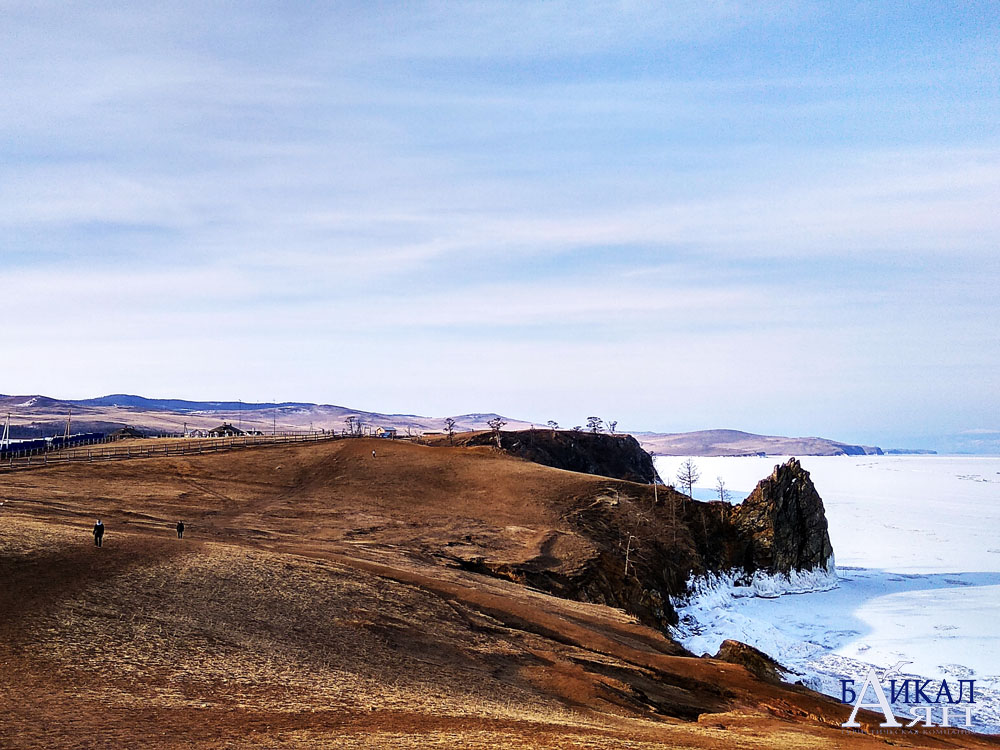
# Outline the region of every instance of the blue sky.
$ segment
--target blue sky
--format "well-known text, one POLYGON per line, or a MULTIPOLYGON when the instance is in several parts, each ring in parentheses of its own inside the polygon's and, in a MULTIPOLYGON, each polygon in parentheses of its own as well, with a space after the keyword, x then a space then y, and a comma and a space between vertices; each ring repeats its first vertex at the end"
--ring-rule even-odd
POLYGON ((718 427, 923 447, 1000 449, 1000 294, 1000 74, 997 52, 1000 8, 996 3, 636 2, 85 3, 0 2, 0 275, 8 314, 20 322, 0 328, 3 392, 82 397, 120 391, 167 397, 334 402, 374 410, 445 414, 485 410, 572 425, 597 412, 629 429, 673 431, 718 427))

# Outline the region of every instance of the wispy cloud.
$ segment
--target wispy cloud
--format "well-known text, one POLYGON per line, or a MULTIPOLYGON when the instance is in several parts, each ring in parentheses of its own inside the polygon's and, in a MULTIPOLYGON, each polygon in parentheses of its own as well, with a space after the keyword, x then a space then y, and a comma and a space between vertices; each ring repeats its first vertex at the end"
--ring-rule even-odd
POLYGON ((0 113, 0 274, 8 310, 46 310, 0 332, 11 390, 87 395, 116 389, 182 395, 306 398, 439 413, 491 407, 531 418, 536 408, 567 422, 581 403, 600 404, 634 426, 668 429, 711 425, 871 439, 872 422, 892 424, 892 435, 959 432, 998 404, 996 345, 1000 176, 998 65, 970 10, 894 7, 877 19, 860 3, 827 9, 784 3, 720 2, 614 2, 213 5, 181 2, 134 8, 7 2, 0 40, 5 106, 0 113), (222 372, 191 366, 222 351, 250 364, 222 372), (68 383, 60 362, 86 362, 68 383))

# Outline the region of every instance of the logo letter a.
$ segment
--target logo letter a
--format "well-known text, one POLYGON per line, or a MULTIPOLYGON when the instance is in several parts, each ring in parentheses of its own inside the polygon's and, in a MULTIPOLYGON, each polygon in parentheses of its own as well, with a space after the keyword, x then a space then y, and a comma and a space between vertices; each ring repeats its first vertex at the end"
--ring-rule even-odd
POLYGON ((887 720, 879 725, 883 727, 902 727, 901 723, 896 720, 892 713, 890 705, 874 670, 870 667, 863 684, 857 694, 857 699, 848 721, 840 726, 847 728, 857 728, 861 726, 856 720, 859 709, 864 708, 879 708, 887 720), (869 687, 873 687, 877 703, 862 703, 869 687))

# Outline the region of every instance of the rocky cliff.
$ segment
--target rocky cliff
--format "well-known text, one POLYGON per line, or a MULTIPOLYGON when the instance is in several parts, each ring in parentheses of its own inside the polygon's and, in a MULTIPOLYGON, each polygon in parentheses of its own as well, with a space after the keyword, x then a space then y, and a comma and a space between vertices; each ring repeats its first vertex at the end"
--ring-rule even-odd
MULTIPOLYGON (((573 431, 538 430, 506 431, 500 432, 500 446, 505 452, 536 463, 556 468, 646 484, 658 478, 651 457, 631 435, 615 435, 573 431)), ((455 435, 454 443, 471 446, 496 444, 492 431, 455 435)))
MULTIPOLYGON (((794 458, 763 480, 742 505, 695 501, 671 488, 611 479, 604 485, 587 484, 582 492, 556 500, 566 527, 550 536, 537 554, 528 559, 501 561, 475 552, 462 558, 463 567, 508 578, 566 597, 620 607, 648 624, 664 628, 678 623, 672 600, 690 594, 692 584, 724 578, 768 596, 813 585, 806 571, 831 576, 833 555, 822 502, 806 470, 794 458)), ((556 453, 550 439, 533 442, 531 433, 504 433, 503 447, 524 457, 539 455, 540 443, 551 466, 559 457, 562 467, 599 465, 603 471, 625 473, 635 459, 633 448, 628 455, 600 456, 601 448, 631 446, 629 441, 608 436, 577 435, 578 443, 556 444, 564 453, 556 453)), ((636 463, 631 472, 641 474, 643 464, 636 463)), ((477 439, 484 444, 492 437, 488 434, 477 439)))
POLYGON ((783 465, 776 466, 771 476, 762 480, 748 498, 733 511, 732 521, 746 545, 741 565, 750 573, 761 570, 771 573, 787 573, 826 567, 833 554, 823 502, 812 482, 809 473, 793 458, 783 465))

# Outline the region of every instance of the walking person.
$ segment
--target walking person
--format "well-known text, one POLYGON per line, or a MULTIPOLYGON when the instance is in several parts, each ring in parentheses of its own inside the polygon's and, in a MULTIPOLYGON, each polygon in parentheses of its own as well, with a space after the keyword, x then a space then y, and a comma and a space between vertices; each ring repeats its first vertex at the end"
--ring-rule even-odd
POLYGON ((376 451, 374 450, 372 450, 372 458, 376 458, 376 451))
POLYGON ((179 539, 183 537, 184 529, 185 527, 183 521, 177 521, 176 528, 177 536, 179 539))
POLYGON ((94 540, 95 546, 102 547, 103 545, 103 537, 105 529, 104 525, 100 519, 98 519, 93 529, 94 540))

